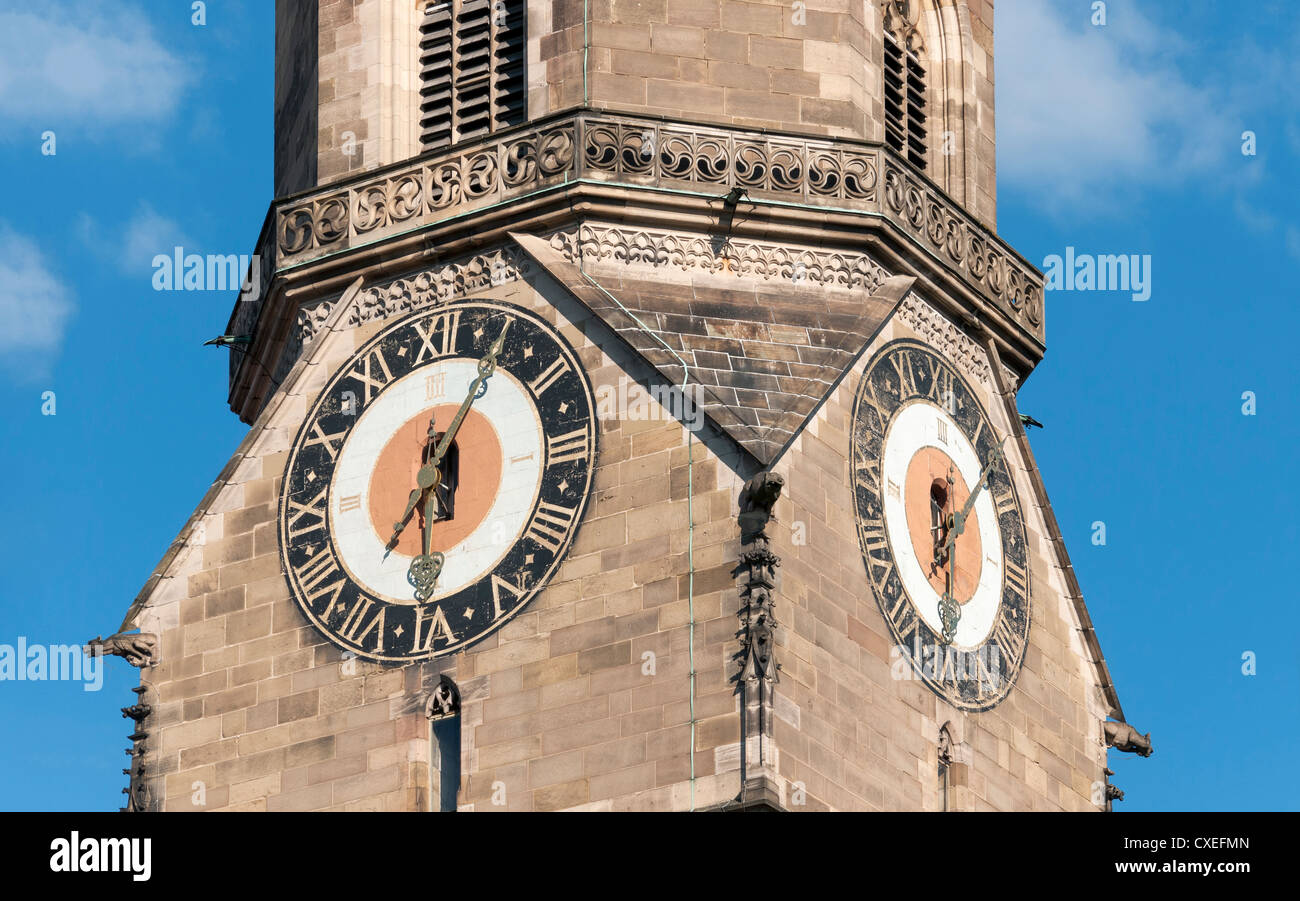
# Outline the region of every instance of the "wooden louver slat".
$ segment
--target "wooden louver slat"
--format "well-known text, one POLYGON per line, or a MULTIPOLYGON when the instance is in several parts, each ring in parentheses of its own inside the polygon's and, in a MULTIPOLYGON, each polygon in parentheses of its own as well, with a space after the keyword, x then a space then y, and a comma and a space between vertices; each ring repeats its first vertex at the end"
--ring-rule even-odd
POLYGON ((426 8, 421 28, 421 139, 424 149, 432 149, 522 122, 526 116, 525 40, 525 6, 523 0, 449 0, 426 8))
POLYGON ((884 79, 885 138, 888 145, 920 170, 927 167, 926 153, 925 70, 916 56, 901 45, 892 34, 886 33, 884 43, 884 79))

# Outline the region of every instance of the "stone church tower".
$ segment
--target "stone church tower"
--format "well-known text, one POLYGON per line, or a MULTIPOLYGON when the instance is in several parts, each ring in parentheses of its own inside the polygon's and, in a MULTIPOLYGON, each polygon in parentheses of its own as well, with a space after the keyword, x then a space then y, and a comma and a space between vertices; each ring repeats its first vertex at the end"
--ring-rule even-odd
POLYGON ((992 0, 279 0, 276 7, 275 196, 257 241, 257 269, 231 315, 229 406, 252 428, 103 648, 142 667, 127 793, 131 809, 384 810, 1106 810, 1108 746, 1150 754, 1150 740, 1127 725, 1016 408, 1016 391, 1044 355, 1043 276, 996 235, 992 0))

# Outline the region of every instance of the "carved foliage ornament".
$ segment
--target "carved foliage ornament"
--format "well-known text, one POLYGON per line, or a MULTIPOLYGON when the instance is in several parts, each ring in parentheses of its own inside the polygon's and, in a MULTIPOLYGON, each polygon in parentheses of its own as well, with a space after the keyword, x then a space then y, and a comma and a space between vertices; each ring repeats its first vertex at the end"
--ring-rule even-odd
POLYGON ((883 0, 883 21, 885 30, 907 49, 919 55, 924 52, 924 43, 919 29, 920 7, 918 0, 883 0))
MULTIPOLYGON (((508 246, 433 267, 409 277, 366 288, 360 292, 344 326, 350 328, 428 307, 436 306, 490 287, 528 276, 533 270, 531 259, 515 246, 508 246)), ((326 301, 299 311, 292 342, 280 367, 286 371, 299 356, 302 347, 313 340, 332 312, 334 303, 326 301)))
POLYGON ((708 237, 584 225, 579 232, 559 232, 551 236, 550 244, 570 262, 593 261, 673 267, 679 269, 783 281, 796 285, 849 288, 874 292, 889 274, 871 258, 863 254, 821 252, 780 245, 743 241, 729 241, 716 249, 708 237))
POLYGON ((775 660, 775 636, 774 595, 780 558, 770 550, 770 539, 765 530, 784 484, 782 476, 764 471, 747 481, 740 494, 738 520, 741 532, 740 574, 744 581, 741 590, 740 628, 741 648, 738 654, 740 669, 738 679, 743 683, 760 682, 770 686, 778 681, 779 664, 775 660))

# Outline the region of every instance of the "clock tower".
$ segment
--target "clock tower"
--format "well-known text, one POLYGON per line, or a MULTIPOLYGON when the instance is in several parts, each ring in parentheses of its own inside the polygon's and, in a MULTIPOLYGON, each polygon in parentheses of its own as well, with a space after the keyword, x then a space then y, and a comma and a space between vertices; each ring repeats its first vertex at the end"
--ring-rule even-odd
POLYGON ((1107 748, 1150 754, 1151 741, 1127 724, 1016 407, 1016 392, 1045 354, 1043 276, 996 234, 992 0, 855 0, 845 3, 712 0, 277 0, 274 197, 256 243, 255 271, 229 318, 229 406, 251 429, 103 648, 141 667, 127 806, 141 810, 1105 810, 1118 792, 1107 783, 1107 748))

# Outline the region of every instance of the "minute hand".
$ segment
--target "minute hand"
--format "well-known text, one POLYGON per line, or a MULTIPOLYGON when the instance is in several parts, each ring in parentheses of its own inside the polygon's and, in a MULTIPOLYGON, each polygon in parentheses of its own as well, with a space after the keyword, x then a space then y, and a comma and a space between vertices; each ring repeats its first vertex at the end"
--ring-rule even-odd
POLYGON ((994 466, 1001 458, 1003 453, 1000 441, 991 452, 990 459, 982 471, 979 479, 970 494, 961 511, 954 515, 953 527, 950 531, 945 547, 946 552, 950 555, 958 538, 964 530, 965 524, 972 510, 980 491, 985 485, 994 466))
POLYGON ((478 362, 478 376, 471 382, 467 395, 434 451, 430 459, 420 470, 417 476, 417 483, 422 490, 436 483, 438 466, 454 439, 481 388, 494 373, 496 366, 496 359, 503 347, 510 320, 506 320, 501 332, 490 348, 488 353, 478 362))

